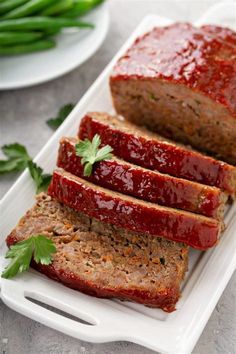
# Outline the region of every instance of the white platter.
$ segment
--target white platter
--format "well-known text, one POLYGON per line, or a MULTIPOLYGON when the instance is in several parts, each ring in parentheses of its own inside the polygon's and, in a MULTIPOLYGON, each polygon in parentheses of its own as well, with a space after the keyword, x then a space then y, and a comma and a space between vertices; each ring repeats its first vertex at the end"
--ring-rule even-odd
POLYGON ((98 7, 83 17, 83 21, 91 22, 95 25, 95 29, 88 29, 74 30, 66 29, 62 34, 55 36, 57 42, 57 46, 50 50, 29 54, 14 56, 0 57, 0 90, 13 89, 26 87, 42 83, 53 79, 67 73, 83 63, 96 52, 104 40, 109 27, 109 15, 107 5, 103 4, 98 7))
MULTIPOLYGON (((151 309, 144 306, 115 300, 106 300, 94 298, 69 289, 48 279, 33 270, 11 280, 0 279, 2 301, 8 306, 22 314, 73 337, 84 340, 97 343, 124 340, 137 343, 162 353, 181 354, 186 354, 191 352, 220 297, 236 266, 236 203, 228 211, 225 219, 227 227, 222 239, 217 247, 204 253, 196 251, 191 251, 189 270, 183 288, 183 294, 177 305, 177 311, 169 314, 157 309, 151 309), (45 309, 45 305, 52 306, 45 309), (38 301, 33 303, 30 299, 38 301)), ((87 111, 96 110, 112 111, 112 106, 108 84, 109 75, 115 62, 130 45, 137 36, 156 26, 168 25, 172 20, 156 16, 148 16, 142 22, 108 66, 80 101, 70 115, 38 155, 35 160, 49 173, 55 166, 59 138, 63 136, 75 135, 81 118, 87 111)), ((34 186, 27 171, 25 171, 4 198, 1 203, 0 258, 0 272, 6 264, 4 257, 6 251, 5 238, 27 209, 34 204, 34 186)), ((228 9, 228 13, 233 13, 233 8, 224 4, 224 12, 228 9)), ((205 18, 204 22, 211 23, 211 18, 205 18)))

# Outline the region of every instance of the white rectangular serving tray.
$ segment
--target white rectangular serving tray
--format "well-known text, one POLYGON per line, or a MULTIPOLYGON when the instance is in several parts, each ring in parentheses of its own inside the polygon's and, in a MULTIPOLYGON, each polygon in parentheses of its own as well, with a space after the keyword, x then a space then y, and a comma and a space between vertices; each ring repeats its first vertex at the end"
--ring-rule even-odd
MULTIPOLYGON (((151 309, 141 305, 115 300, 97 299, 67 288, 32 270, 11 280, 0 279, 1 299, 8 306, 22 314, 73 337, 83 340, 97 343, 122 340, 134 342, 162 353, 186 354, 191 352, 220 297, 236 266, 236 202, 228 211, 225 218, 227 228, 218 246, 206 252, 191 251, 189 270, 182 291, 182 295, 175 312, 168 314, 158 309, 151 309)), ((151 15, 145 18, 114 58, 76 106, 70 115, 45 146, 35 159, 46 171, 51 172, 55 166, 59 139, 63 136, 70 136, 76 134, 82 116, 88 111, 112 111, 112 105, 108 83, 109 75, 115 62, 133 42, 136 37, 156 26, 169 25, 172 21, 166 18, 151 15)), ((34 203, 34 195, 35 189, 29 174, 26 170, 2 200, 0 207, 0 273, 7 263, 4 257, 6 252, 5 237, 17 223, 19 219, 34 203)), ((197 24, 208 23, 216 23, 227 25, 235 23, 232 18, 236 12, 236 4, 227 3, 216 6, 206 14, 197 24)))

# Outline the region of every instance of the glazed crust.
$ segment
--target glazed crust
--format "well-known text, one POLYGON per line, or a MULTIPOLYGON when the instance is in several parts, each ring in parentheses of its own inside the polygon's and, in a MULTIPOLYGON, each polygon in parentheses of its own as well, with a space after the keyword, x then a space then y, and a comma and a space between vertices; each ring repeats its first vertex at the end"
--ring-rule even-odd
POLYGON ((236 193, 236 168, 228 164, 205 155, 169 140, 165 139, 159 135, 152 133, 129 122, 120 119, 103 112, 90 112, 84 117, 81 122, 78 135, 82 139, 92 139, 96 133, 100 135, 103 145, 107 144, 112 146, 115 155, 125 160, 146 168, 201 183, 206 185, 215 186, 224 190, 232 196, 236 193))
POLYGON ((235 32, 228 28, 215 25, 205 25, 201 26, 201 28, 203 31, 215 36, 219 41, 219 39, 223 41, 223 42, 227 42, 228 44, 236 46, 236 32, 235 32))
POLYGON ((101 221, 136 232, 144 232, 150 235, 163 237, 173 241, 184 243, 198 249, 205 250, 215 245, 219 238, 223 225, 222 223, 214 219, 185 211, 174 209, 143 201, 118 193, 113 192, 93 184, 62 170, 56 170, 53 174, 52 180, 48 190, 48 194, 68 206, 89 216, 101 221))
POLYGON ((218 219, 222 219, 224 212, 224 207, 228 197, 218 188, 207 186, 194 182, 163 174, 142 168, 119 159, 114 156, 111 160, 100 161, 94 165, 92 175, 88 177, 83 176, 83 167, 81 163, 81 158, 76 155, 75 146, 79 139, 72 138, 61 138, 58 155, 57 166, 75 175, 105 188, 129 195, 158 204, 190 211, 218 219))

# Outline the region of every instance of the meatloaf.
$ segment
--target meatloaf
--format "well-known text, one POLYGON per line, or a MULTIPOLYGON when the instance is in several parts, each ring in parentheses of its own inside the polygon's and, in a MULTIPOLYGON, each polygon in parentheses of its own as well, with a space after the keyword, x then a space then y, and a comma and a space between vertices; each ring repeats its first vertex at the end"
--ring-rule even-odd
POLYGON ((161 172, 204 184, 218 187, 230 194, 235 196, 236 190, 236 168, 228 164, 197 152, 185 146, 175 143, 145 129, 123 120, 116 116, 112 116, 105 113, 92 112, 88 114, 82 119, 79 130, 79 137, 82 139, 87 138, 91 140, 96 133, 100 135, 103 144, 109 144, 113 149, 115 155, 125 160, 152 170, 157 170, 161 172))
POLYGON ((100 161, 94 165, 92 173, 90 177, 83 176, 83 167, 81 163, 81 157, 76 155, 75 146, 79 139, 73 138, 61 138, 58 155, 57 166, 79 177, 81 177, 100 186, 145 200, 167 206, 175 208, 187 210, 218 219, 222 219, 224 212, 224 207, 228 197, 218 188, 204 185, 194 182, 153 171, 128 163, 113 156, 111 160, 100 161))
POLYGON ((144 201, 99 187, 93 184, 62 170, 55 170, 52 179, 48 189, 48 194, 68 206, 100 221, 113 224, 113 225, 137 232, 144 232, 151 235, 163 237, 173 241, 182 242, 195 248, 204 250, 213 246, 217 243, 223 226, 221 222, 211 218, 181 210, 173 209, 144 201))
POLYGON ((32 263, 32 266, 49 277, 60 282, 69 287, 93 296, 110 298, 115 297, 125 300, 130 300, 153 307, 159 307, 168 312, 173 311, 180 294, 180 284, 187 270, 188 258, 188 247, 182 244, 168 241, 159 237, 154 238, 147 235, 130 232, 104 224, 72 210, 53 199, 45 194, 37 196, 37 204, 27 212, 7 238, 7 244, 10 246, 35 234, 42 234, 52 239, 56 246, 57 252, 53 257, 53 263, 48 266, 32 263))
POLYGON ((115 66, 110 79, 110 84, 114 105, 117 112, 129 120, 139 125, 144 125, 166 137, 189 144, 198 149, 213 155, 232 164, 236 165, 236 48, 233 44, 233 36, 225 35, 225 41, 223 31, 217 36, 216 30, 212 34, 209 28, 201 29, 185 23, 177 23, 169 26, 156 28, 137 39, 115 66))

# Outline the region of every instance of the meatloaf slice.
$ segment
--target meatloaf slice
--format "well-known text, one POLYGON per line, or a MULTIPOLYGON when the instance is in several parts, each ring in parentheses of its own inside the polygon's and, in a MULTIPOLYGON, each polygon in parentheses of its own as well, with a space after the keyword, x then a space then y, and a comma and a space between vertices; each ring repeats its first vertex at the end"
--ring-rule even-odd
POLYGON ((93 171, 90 177, 83 176, 83 167, 81 163, 81 158, 76 155, 75 146, 79 139, 73 138, 62 138, 60 142, 57 165, 67 171, 105 188, 133 196, 155 203, 175 208, 187 210, 218 219, 223 218, 225 204, 227 200, 227 195, 217 188, 204 185, 194 182, 155 172, 129 163, 119 159, 114 156, 111 160, 107 160, 101 161, 95 164, 93 171))
POLYGON ((184 245, 158 238, 154 238, 144 234, 140 234, 116 228, 110 225, 106 225, 68 208, 45 194, 41 194, 37 199, 36 205, 27 212, 7 238, 8 247, 37 233, 43 234, 53 240, 58 251, 53 257, 53 263, 47 267, 33 262, 32 266, 49 277, 60 282, 69 287, 93 296, 110 298, 114 297, 133 301, 153 307, 159 307, 168 312, 173 311, 180 294, 180 285, 187 269, 188 259, 188 248, 184 245))
POLYGON ((151 235, 163 237, 173 241, 182 242, 195 248, 204 250, 215 245, 219 238, 222 227, 222 223, 214 219, 184 211, 161 206, 118 193, 115 193, 111 191, 93 184, 62 170, 54 171, 51 183, 48 189, 48 194, 69 207, 74 209, 98 220, 137 232, 144 232, 151 235))
POLYGON ((87 138, 91 140, 96 133, 100 135, 103 144, 109 144, 113 149, 115 155, 125 160, 152 170, 157 170, 161 172, 208 185, 215 186, 224 190, 231 195, 235 195, 236 191, 236 168, 228 164, 197 152, 185 146, 175 143, 145 129, 111 115, 104 113, 93 112, 88 114, 82 119, 79 130, 79 137, 82 139, 87 138))
POLYGON ((222 32, 217 39, 216 30, 214 35, 205 29, 196 28, 189 24, 177 23, 166 27, 156 28, 137 39, 124 55, 118 60, 110 79, 110 84, 114 105, 117 112, 129 120, 139 125, 145 125, 152 130, 158 132, 164 136, 191 145, 200 150, 205 151, 232 164, 236 165, 236 47, 227 40, 222 40, 222 32))

